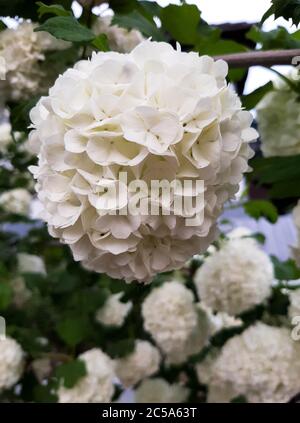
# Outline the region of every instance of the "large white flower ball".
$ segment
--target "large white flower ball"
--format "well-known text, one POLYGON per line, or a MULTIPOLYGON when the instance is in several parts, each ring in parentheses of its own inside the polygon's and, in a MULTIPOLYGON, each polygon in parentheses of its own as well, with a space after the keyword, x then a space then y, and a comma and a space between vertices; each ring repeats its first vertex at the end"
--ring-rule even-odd
POLYGON ((288 156, 300 154, 300 139, 299 135, 300 125, 299 115, 300 109, 300 104, 298 100, 298 95, 284 84, 266 95, 257 107, 257 118, 261 142, 261 148, 265 157, 280 156, 288 156))
POLYGON ((133 352, 127 356, 116 360, 115 362, 116 366, 116 374, 117 376, 125 387, 131 387, 135 385, 147 377, 151 376, 158 371, 160 363, 160 354, 157 348, 153 346, 150 342, 141 340, 137 340, 135 343, 135 348, 133 352))
POLYGON ((149 403, 147 404, 156 403, 182 403, 186 401, 189 394, 189 390, 185 387, 177 383, 171 384, 161 378, 145 379, 135 392, 135 399, 137 403, 149 403))
POLYGON ((5 389, 9 389, 17 383, 21 377, 24 369, 24 358, 25 354, 21 347, 14 339, 8 337, 5 339, 1 339, 0 342, 0 392, 5 389))
POLYGON ((193 293, 180 282, 174 281, 165 283, 161 286, 152 290, 142 305, 142 313, 145 330, 150 333, 155 342, 159 346, 166 356, 169 363, 178 364, 183 362, 190 356, 199 352, 205 344, 208 336, 206 324, 207 324, 206 316, 202 316, 202 314, 194 300, 193 293))
POLYGON ((85 352, 78 357, 81 360, 85 363, 87 374, 81 379, 78 382, 73 388, 68 388, 61 386, 58 391, 59 403, 106 403, 110 402, 113 396, 114 390, 113 380, 114 376, 114 366, 112 360, 98 348, 94 348, 85 352))
POLYGON ((50 233, 71 247, 75 260, 81 261, 89 269, 127 280, 150 281, 155 274, 180 267, 194 254, 204 252, 215 237, 216 222, 225 201, 234 196, 243 173, 248 170, 248 160, 252 153, 248 143, 256 138, 257 132, 250 127, 252 118, 248 112, 241 110, 241 102, 226 82, 227 66, 223 61, 214 62, 212 58, 174 50, 170 44, 145 41, 128 54, 110 52, 93 54, 91 60, 81 61, 58 78, 47 97, 42 97, 31 113, 33 128, 30 142, 39 157, 38 166, 32 169, 37 181, 36 189, 44 208, 43 218, 48 224, 50 233), (182 183, 186 181, 203 181, 204 186, 194 183, 193 187, 173 185, 169 195, 160 194, 153 199, 152 180, 182 183), (187 219, 195 215, 204 214, 195 226, 188 226, 187 219), (151 206, 148 211, 140 210, 130 211, 135 204, 138 208, 140 203, 151 206), (190 200, 200 199, 195 210, 190 200), (182 211, 178 205, 178 200, 184 200, 182 211), (140 186, 134 190, 130 182, 135 182, 140 186), (126 174, 127 184, 119 175, 126 174), (120 193, 117 199, 114 194, 114 189, 120 193))
POLYGON ((261 250, 256 240, 249 238, 244 238, 238 239, 233 238, 225 242, 221 249, 205 259, 204 263, 197 271, 194 277, 194 280, 200 299, 215 311, 228 313, 230 315, 237 315, 254 307, 262 303, 268 298, 271 293, 271 288, 274 278, 274 272, 272 263, 268 255, 261 250))
POLYGON ((259 322, 242 333, 230 339, 222 349, 220 354, 213 365, 212 371, 211 384, 209 388, 209 402, 227 402, 240 395, 244 395, 250 403, 282 403, 288 401, 300 391, 300 344, 291 340, 290 329, 272 327, 259 322))

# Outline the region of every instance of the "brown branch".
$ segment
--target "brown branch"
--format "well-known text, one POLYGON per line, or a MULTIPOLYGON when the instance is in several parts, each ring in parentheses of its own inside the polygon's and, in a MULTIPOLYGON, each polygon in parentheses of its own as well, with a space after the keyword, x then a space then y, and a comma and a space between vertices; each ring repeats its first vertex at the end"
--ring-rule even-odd
POLYGON ((274 65, 292 65, 292 59, 297 56, 299 57, 299 65, 300 63, 300 49, 294 49, 290 50, 281 50, 259 51, 254 51, 242 53, 230 54, 226 55, 214 56, 215 59, 222 59, 226 61, 231 68, 248 68, 252 66, 259 66, 270 67, 274 65))

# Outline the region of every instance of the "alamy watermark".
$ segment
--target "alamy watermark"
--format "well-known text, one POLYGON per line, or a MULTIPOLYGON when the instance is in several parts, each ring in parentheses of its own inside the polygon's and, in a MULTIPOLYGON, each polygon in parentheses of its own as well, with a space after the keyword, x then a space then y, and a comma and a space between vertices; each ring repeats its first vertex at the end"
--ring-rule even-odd
POLYGON ((186 179, 182 180, 175 179, 171 181, 166 179, 145 181, 140 179, 128 180, 127 172, 120 172, 117 180, 103 179, 99 181, 93 193, 91 200, 98 209, 101 210, 103 215, 142 216, 167 216, 172 215, 184 217, 186 226, 198 226, 203 222, 204 216, 204 196, 205 188, 203 180, 190 180, 186 179))

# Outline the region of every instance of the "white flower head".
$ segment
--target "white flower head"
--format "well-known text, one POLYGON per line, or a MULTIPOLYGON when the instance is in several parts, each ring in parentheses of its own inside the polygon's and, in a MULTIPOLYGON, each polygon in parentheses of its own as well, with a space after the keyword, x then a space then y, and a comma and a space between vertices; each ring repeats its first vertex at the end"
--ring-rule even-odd
POLYGON ((0 205, 5 211, 9 213, 13 213, 23 215, 28 215, 32 198, 31 194, 25 189, 21 188, 16 188, 5 192, 0 195, 0 205))
POLYGON ((190 356, 200 351, 206 343, 208 335, 206 325, 206 318, 204 322, 199 315, 198 309, 194 300, 193 293, 185 287, 181 282, 174 281, 164 283, 162 286, 154 289, 146 298, 142 306, 142 313, 145 330, 149 332, 158 346, 159 346, 166 356, 169 363, 179 364, 183 362, 190 356))
POLYGON ((256 138, 256 131, 250 128, 252 119, 249 113, 241 110, 241 103, 226 82, 227 65, 222 61, 215 62, 210 57, 176 51, 169 44, 145 41, 127 54, 112 52, 94 53, 90 61, 81 61, 58 78, 47 97, 43 97, 31 111, 33 126, 29 143, 39 156, 38 166, 31 169, 37 181, 36 189, 44 210, 42 217, 47 223, 51 234, 70 246, 75 260, 81 261, 86 268, 128 281, 150 282, 156 273, 173 270, 183 265, 189 257, 206 250, 216 236, 216 222, 225 201, 234 196, 243 175, 248 169, 248 159, 252 154, 248 143, 256 138), (183 182, 202 181, 201 188, 180 190, 173 187, 167 200, 160 195, 153 200, 152 180, 183 182), (186 224, 186 217, 192 214, 191 206, 181 211, 177 202, 187 197, 193 200, 202 194, 197 209, 204 217, 192 228, 186 224), (148 214, 141 210, 134 214, 129 207, 140 202, 150 206, 148 214), (129 182, 139 183, 141 187, 137 190, 143 200, 137 200, 137 193, 128 187, 129 182), (154 205, 159 209, 157 214, 150 212, 154 205), (123 183, 121 173, 126 175, 127 184, 123 183), (120 192, 117 202, 113 193, 120 192))
POLYGON ((3 390, 12 388, 19 380, 23 374, 24 366, 24 359, 25 355, 20 345, 12 338, 6 337, 6 339, 1 339, 0 342, 0 392, 3 390))
POLYGON ((299 343, 292 341, 289 329, 272 327, 260 322, 246 330, 240 335, 235 336, 226 343, 212 366, 212 373, 210 380, 208 402, 228 402, 237 396, 244 395, 250 403, 286 403, 299 392, 300 367, 299 362, 300 347, 299 343))
POLYGON ((145 379, 135 391, 135 399, 137 403, 182 403, 186 401, 189 394, 189 390, 185 387, 177 383, 171 384, 161 378, 145 379))
POLYGON ((205 259, 204 263, 197 271, 194 277, 194 280, 200 299, 214 311, 223 312, 233 316, 248 310, 262 303, 268 298, 271 293, 271 288, 274 278, 274 272, 272 263, 268 255, 261 250, 257 242, 251 238, 233 238, 225 242, 221 249, 205 259))
POLYGON ((18 272, 21 273, 36 273, 46 275, 46 270, 44 261, 40 256, 24 253, 18 253, 17 255, 18 267, 18 272))
POLYGON ((262 144, 261 148, 265 157, 280 156, 288 156, 300 154, 300 141, 299 137, 300 123, 299 118, 300 104, 298 100, 298 95, 285 84, 268 93, 257 106, 257 120, 262 144))
POLYGON ((87 374, 81 379, 78 382, 73 388, 66 388, 61 386, 58 391, 59 403, 107 403, 111 401, 114 391, 113 379, 114 377, 114 370, 113 363, 109 357, 98 348, 94 348, 85 352, 78 357, 81 360, 85 363, 87 374))
POLYGON ((10 286, 12 287, 13 295, 13 303, 15 307, 21 309, 27 302, 31 297, 32 296, 32 292, 27 288, 25 280, 20 276, 13 278, 10 282, 10 286))
POLYGON ((122 297, 123 293, 117 293, 119 294, 114 294, 109 297, 105 303, 104 306, 99 309, 96 313, 96 321, 106 326, 110 326, 121 327, 123 324, 132 307, 132 303, 131 301, 124 303, 120 301, 121 297, 122 297))
POLYGON ((56 39, 46 32, 33 32, 37 25, 27 21, 24 21, 15 28, 8 28, 0 32, 0 79, 6 79, 2 84, 0 82, 1 91, 1 95, 10 100, 17 101, 30 98, 30 96, 43 92, 48 89, 52 78, 49 78, 53 65, 46 68, 42 66, 46 59, 45 55, 47 51, 64 49, 68 47, 69 43, 56 39))
MULTIPOLYGON (((123 53, 128 53, 140 43, 145 39, 139 31, 134 29, 129 30, 120 27, 116 25, 111 25, 112 18, 110 15, 105 17, 99 17, 95 22, 92 29, 96 35, 103 33, 107 35, 108 40, 111 50, 116 51, 123 53)), ((91 0, 83 0, 87 2, 91 0)))
POLYGON ((131 387, 135 385, 147 377, 151 376, 158 371, 160 363, 160 354, 157 348, 154 347, 150 342, 141 340, 137 340, 135 343, 135 348, 133 352, 129 355, 119 359, 115 360, 116 368, 116 374, 117 376, 125 387, 131 387))

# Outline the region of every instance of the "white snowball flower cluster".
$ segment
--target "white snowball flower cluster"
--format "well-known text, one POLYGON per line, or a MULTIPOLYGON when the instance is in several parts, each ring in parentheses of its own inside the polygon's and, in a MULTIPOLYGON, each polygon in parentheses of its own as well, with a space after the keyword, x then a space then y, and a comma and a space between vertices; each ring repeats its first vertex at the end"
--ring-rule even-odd
POLYGON ((296 316, 300 316, 300 288, 297 289, 289 291, 289 295, 290 305, 288 311, 289 318, 292 319, 296 316))
POLYGON ((116 374, 117 376, 125 387, 131 387, 135 385, 147 377, 151 376, 158 371, 160 363, 160 354, 157 348, 154 347, 150 342, 141 340, 136 340, 135 344, 135 348, 133 352, 126 357, 115 360, 116 368, 116 374))
POLYGON ((201 350, 207 340, 207 336, 206 319, 203 325, 200 313, 194 301, 193 293, 185 287, 182 283, 175 281, 165 283, 161 286, 152 290, 142 305, 142 314, 144 322, 144 329, 150 333, 154 340, 164 353, 170 363, 178 364, 185 361, 188 356, 195 354, 201 350))
POLYGON ((244 395, 250 403, 283 403, 288 401, 300 391, 300 344, 292 341, 289 329, 272 327, 262 323, 258 323, 249 328, 241 334, 230 339, 223 348, 213 367, 211 382, 209 389, 209 402, 226 402, 240 395, 244 395))
POLYGON ((23 215, 28 215, 32 198, 31 194, 25 189, 21 188, 16 188, 5 192, 0 195, 0 206, 8 213, 13 213, 23 215))
POLYGON ((15 101, 28 98, 32 95, 45 91, 49 86, 50 81, 48 75, 51 69, 42 67, 45 60, 45 53, 48 51, 66 49, 70 44, 56 39, 46 32, 33 32, 37 25, 30 22, 24 21, 15 28, 9 28, 0 32, 0 56, 5 60, 6 66, 6 70, 5 81, 0 82, 1 95, 15 101))
POLYGON ((106 273, 114 278, 123 278, 127 281, 150 281, 155 274, 182 266, 193 254, 204 252, 215 236, 216 222, 225 201, 234 196, 243 173, 249 168, 247 162, 252 153, 248 143, 258 135, 250 126, 252 119, 249 113, 241 110, 240 100, 226 84, 227 64, 222 61, 215 62, 212 58, 174 50, 170 44, 144 41, 129 54, 110 52, 93 54, 91 60, 81 61, 58 78, 48 97, 43 97, 30 113, 34 129, 30 135, 39 159, 38 167, 31 168, 37 180, 36 190, 44 208, 43 218, 47 221, 51 235, 70 245, 75 259, 83 262, 84 266, 94 271, 106 273), (169 195, 152 198, 152 180, 181 182, 182 190, 173 187, 169 195), (196 226, 188 226, 186 220, 195 210, 188 199, 195 200, 196 196, 201 200, 196 212, 203 211, 203 221, 196 226), (147 204, 158 208, 158 214, 142 212, 130 213, 131 207, 139 203, 136 198, 141 195, 147 204), (204 188, 184 189, 185 180, 204 180, 204 188), (132 190, 131 181, 143 183, 142 190, 132 190), (120 172, 125 173, 128 184, 120 183, 120 172), (178 200, 184 200, 184 210, 179 212, 178 200), (115 199, 114 188, 121 194, 115 199))
POLYGON ((133 29, 129 30, 120 27, 116 25, 111 25, 112 17, 110 16, 106 16, 104 17, 99 17, 95 22, 92 29, 96 35, 103 33, 107 35, 109 45, 112 51, 116 51, 122 53, 128 53, 144 40, 144 38, 141 33, 137 30, 133 29))
POLYGON ((6 339, 0 340, 0 392, 5 389, 9 389, 17 383, 21 377, 24 369, 24 353, 21 347, 14 339, 7 337, 6 339))
POLYGON ((0 56, 0 81, 5 80, 6 78, 7 67, 6 66, 6 62, 5 58, 1 55, 0 56))
POLYGON ((189 390, 185 387, 181 385, 176 383, 170 384, 163 379, 159 378, 153 378, 144 380, 135 392, 135 399, 137 403, 182 403, 186 401, 189 394, 189 390))
POLYGON ((125 319, 132 308, 132 303, 131 301, 124 303, 120 301, 121 297, 122 297, 123 293, 119 293, 112 295, 108 298, 103 307, 100 308, 96 313, 96 321, 106 326, 120 327, 124 324, 125 319))
POLYGON ((11 127, 10 123, 6 122, 2 122, 0 125, 0 153, 5 153, 9 144, 12 142, 11 131, 12 128, 11 127))
POLYGON ((272 91, 266 95, 257 107, 257 118, 262 145, 260 146, 265 157, 278 156, 287 156, 300 154, 300 140, 299 136, 300 124, 299 115, 300 109, 300 105, 297 99, 297 94, 285 85, 272 91))
POLYGON ((268 255, 261 250, 257 242, 251 238, 242 238, 240 239, 230 239, 224 243, 220 250, 209 256, 195 274, 194 280, 200 299, 215 311, 225 312, 231 315, 237 315, 254 307, 265 301, 271 293, 271 288, 274 278, 274 272, 272 263, 268 255))
POLYGON ((20 273, 36 273, 46 275, 46 269, 44 261, 42 258, 36 255, 29 254, 25 253, 18 253, 17 255, 18 271, 20 273))
POLYGON ((294 207, 293 214, 293 220, 296 228, 297 234, 297 245, 293 247, 292 248, 294 258, 299 266, 300 266, 300 200, 295 208, 294 207))
POLYGON ((114 373, 113 363, 109 357, 98 348, 94 348, 85 352, 78 357, 81 360, 85 362, 87 375, 80 379, 74 387, 69 389, 61 386, 58 391, 59 403, 107 403, 111 401, 114 391, 114 387, 113 383, 114 373))

